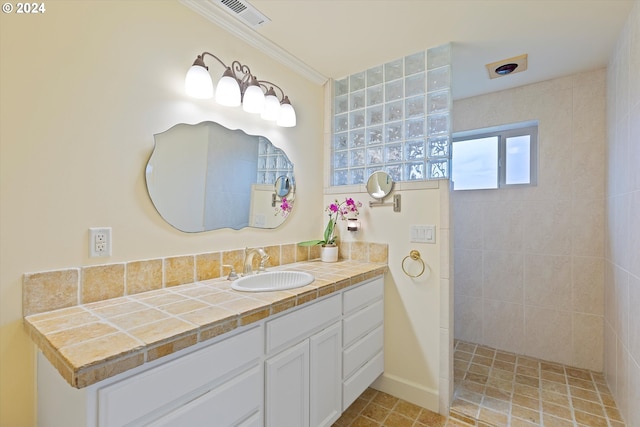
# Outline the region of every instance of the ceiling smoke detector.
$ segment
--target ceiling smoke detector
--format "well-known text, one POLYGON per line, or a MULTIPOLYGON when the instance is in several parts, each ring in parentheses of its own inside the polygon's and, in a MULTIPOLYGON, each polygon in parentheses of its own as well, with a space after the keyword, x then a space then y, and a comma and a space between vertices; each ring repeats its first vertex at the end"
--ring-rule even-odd
POLYGON ((488 64, 486 66, 490 78, 492 79, 520 72, 527 70, 528 62, 528 57, 527 53, 522 55, 488 64))

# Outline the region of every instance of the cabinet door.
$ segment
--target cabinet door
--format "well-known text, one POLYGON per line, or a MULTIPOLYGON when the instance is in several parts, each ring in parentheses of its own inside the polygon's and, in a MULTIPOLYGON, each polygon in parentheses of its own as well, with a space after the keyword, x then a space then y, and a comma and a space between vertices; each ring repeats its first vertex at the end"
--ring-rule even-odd
POLYGON ((298 344, 266 360, 265 367, 266 394, 265 399, 265 427, 309 427, 309 339, 298 344))
POLYGON ((342 348, 341 325, 339 322, 314 335, 309 339, 310 349, 310 427, 330 427, 341 415, 342 368, 342 361, 341 352, 342 348))

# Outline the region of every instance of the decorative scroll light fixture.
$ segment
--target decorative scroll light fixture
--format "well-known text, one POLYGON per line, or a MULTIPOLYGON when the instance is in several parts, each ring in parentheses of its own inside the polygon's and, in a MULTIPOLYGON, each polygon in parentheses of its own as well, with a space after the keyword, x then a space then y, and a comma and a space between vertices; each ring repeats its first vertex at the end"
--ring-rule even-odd
POLYGON ((215 99, 218 104, 235 107, 242 105, 244 111, 256 114, 260 114, 263 119, 271 121, 276 121, 277 125, 284 127, 296 127, 296 114, 288 98, 280 87, 273 83, 265 80, 258 80, 256 76, 252 74, 248 66, 234 60, 229 67, 216 56, 208 52, 202 52, 196 59, 187 73, 185 80, 186 93, 190 96, 201 99, 207 99, 212 98, 214 94, 213 83, 207 67, 204 62, 204 56, 209 55, 218 61, 226 69, 218 82, 215 91, 215 99), (280 97, 276 94, 275 88, 279 89, 280 97))

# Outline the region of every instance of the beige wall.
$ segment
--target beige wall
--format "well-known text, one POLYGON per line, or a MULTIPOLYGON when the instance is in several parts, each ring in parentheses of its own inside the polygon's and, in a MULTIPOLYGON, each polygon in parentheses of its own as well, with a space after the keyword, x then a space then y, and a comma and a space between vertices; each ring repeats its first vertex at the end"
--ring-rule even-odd
POLYGON ((603 360, 604 203, 605 161, 605 73, 603 69, 458 101, 454 105, 454 132, 533 120, 539 120, 539 156, 538 185, 524 188, 453 192, 452 199, 454 225, 455 337, 505 350, 580 367, 601 371, 603 360))
POLYGON ((604 368, 606 377, 622 415, 628 426, 640 426, 640 303, 640 1, 636 0, 634 7, 620 36, 610 60, 607 76, 608 143, 607 149, 608 163, 607 174, 606 225, 604 368))
MULTIPOLYGON (((46 15, 20 20, 14 15, 1 16, 1 174, 1 282, 0 425, 25 426, 35 425, 35 349, 21 327, 21 283, 22 273, 82 266, 308 240, 320 235, 324 226, 322 142, 323 90, 259 53, 177 3, 133 1, 125 2, 62 2, 48 3, 46 15), (242 127, 250 133, 260 133, 285 150, 296 167, 297 205, 287 224, 275 230, 222 230, 197 234, 179 233, 160 218, 147 196, 143 169, 153 147, 153 135, 181 122, 194 123, 212 119, 230 128, 242 127), (209 49, 225 60, 239 59, 262 77, 281 83, 298 111, 298 127, 282 130, 237 110, 216 106, 210 101, 195 101, 183 95, 183 77, 196 54, 209 49), (113 257, 106 259, 88 259, 88 227, 113 226, 113 257)), ((449 378, 449 311, 439 309, 449 305, 448 222, 440 218, 448 213, 448 189, 435 186, 430 189, 403 189, 403 213, 395 214, 390 207, 368 209, 368 195, 361 191, 350 193, 365 204, 362 215, 363 231, 355 236, 342 232, 345 240, 389 242, 390 273, 387 278, 386 372, 378 387, 435 410, 448 404, 449 378), (419 249, 432 272, 417 281, 402 274, 401 262, 411 249, 419 249), (433 224, 438 226, 438 245, 409 244, 409 224, 433 224)), ((339 195, 325 195, 325 202, 339 195)))
MULTIPOLYGON (((437 187, 429 189, 395 191, 402 196, 402 211, 396 214, 391 206, 369 208, 368 204, 371 199, 366 192, 354 191, 347 193, 325 195, 325 204, 351 196, 364 204, 360 217, 362 230, 355 234, 345 231, 345 223, 338 223, 340 239, 345 242, 362 240, 389 243, 389 272, 385 278, 385 372, 373 387, 435 411, 448 407, 447 389, 449 376, 447 363, 448 351, 448 334, 441 340, 441 322, 444 330, 443 334, 448 332, 448 270, 441 267, 441 253, 448 263, 448 226, 442 221, 440 212, 442 192, 448 193, 447 181, 438 181, 445 189, 437 187), (411 224, 432 224, 438 226, 436 244, 410 243, 410 228, 411 224), (402 262, 412 249, 417 249, 427 266, 426 272, 418 278, 410 278, 402 271, 402 262), (442 371, 440 363, 445 363, 442 371)), ((406 267, 411 273, 415 267, 414 261, 408 260, 406 267)))
MULTIPOLYGON (((15 427, 35 425, 35 348, 23 330, 21 322, 21 282, 23 273, 79 266, 292 242, 309 239, 322 229, 322 164, 315 159, 322 158, 323 90, 236 39, 175 1, 50 1, 44 15, 24 16, 3 13, 0 17, 0 133, 0 195, 0 425, 15 427), (274 144, 284 149, 295 165, 298 190, 297 206, 286 224, 276 230, 224 230, 195 234, 180 233, 164 222, 156 212, 145 190, 144 167, 153 147, 153 135, 181 122, 194 123, 211 119, 231 128, 242 126, 250 133, 266 135, 274 144), (228 62, 237 59, 249 65, 258 76, 280 83, 287 92, 298 112, 298 127, 284 130, 235 109, 216 106, 212 101, 191 100, 183 94, 184 75, 198 53, 208 49, 228 62), (113 257, 88 259, 88 227, 105 226, 113 227, 113 257)), ((213 60, 208 63, 214 75, 223 71, 213 60)))

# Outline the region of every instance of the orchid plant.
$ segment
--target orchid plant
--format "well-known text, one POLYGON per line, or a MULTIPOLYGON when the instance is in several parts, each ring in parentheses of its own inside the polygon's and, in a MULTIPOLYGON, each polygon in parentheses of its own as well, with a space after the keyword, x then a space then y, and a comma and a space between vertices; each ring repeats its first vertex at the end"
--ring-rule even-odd
POLYGON ((328 212, 329 219, 323 235, 324 239, 322 240, 312 240, 299 243, 300 246, 329 245, 335 245, 336 238, 335 231, 336 223, 338 219, 342 220, 346 220, 348 215, 358 216, 359 214, 358 208, 362 207, 362 203, 351 198, 347 198, 342 202, 336 200, 325 208, 325 212, 328 212))
POLYGON ((281 200, 280 205, 276 208, 275 215, 279 214, 286 218, 291 211, 293 201, 289 201, 285 196, 281 200))

